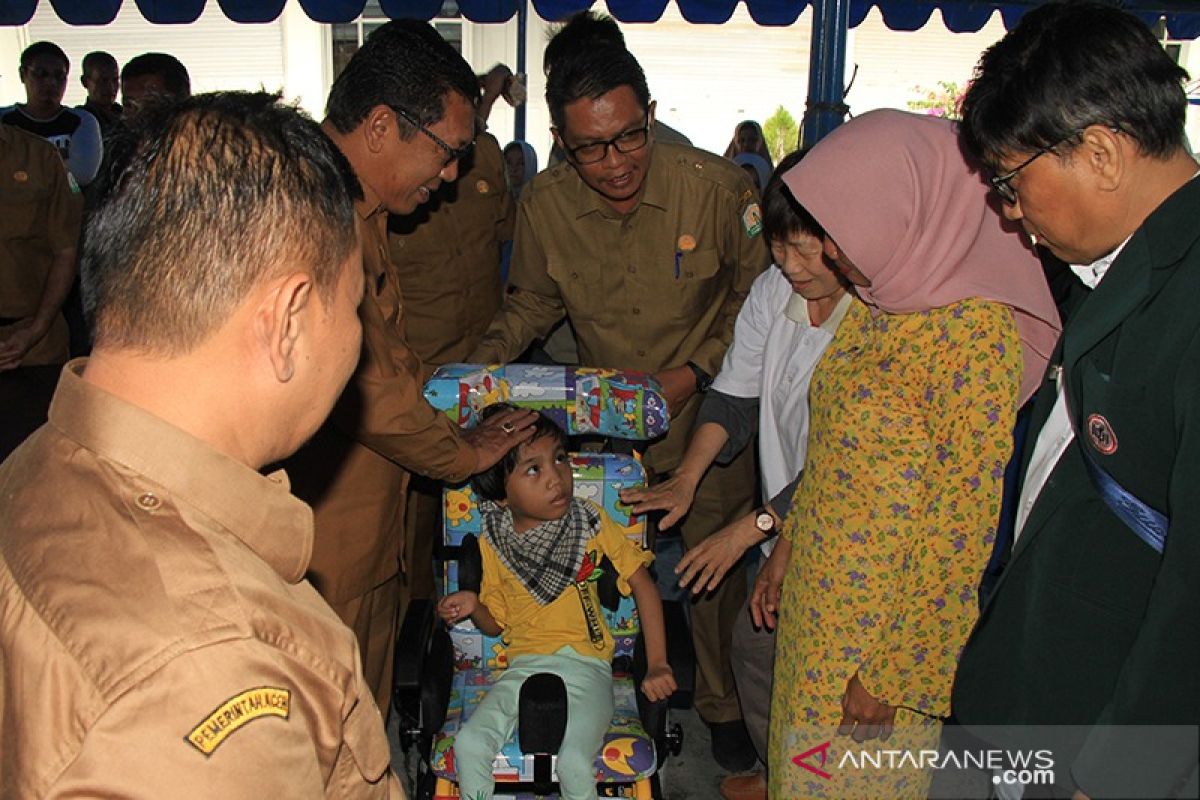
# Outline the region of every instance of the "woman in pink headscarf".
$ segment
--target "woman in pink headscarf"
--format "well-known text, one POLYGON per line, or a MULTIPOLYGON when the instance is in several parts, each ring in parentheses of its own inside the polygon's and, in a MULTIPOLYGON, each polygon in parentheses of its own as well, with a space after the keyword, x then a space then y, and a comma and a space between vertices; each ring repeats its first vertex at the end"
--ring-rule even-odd
POLYGON ((996 211, 982 177, 963 160, 951 122, 884 109, 862 115, 833 132, 784 178, 794 197, 826 229, 825 254, 855 284, 861 301, 851 309, 813 376, 808 464, 778 545, 757 583, 751 606, 756 620, 772 626, 779 611, 770 741, 770 785, 773 798, 926 797, 931 773, 917 751, 936 749, 959 653, 977 616, 976 592, 998 521, 1002 483, 1017 409, 1037 384, 1059 333, 1058 316, 1035 254, 996 211), (854 755, 883 749, 912 751, 912 758, 886 757, 878 770, 854 755), (889 736, 887 744, 859 741, 889 736))

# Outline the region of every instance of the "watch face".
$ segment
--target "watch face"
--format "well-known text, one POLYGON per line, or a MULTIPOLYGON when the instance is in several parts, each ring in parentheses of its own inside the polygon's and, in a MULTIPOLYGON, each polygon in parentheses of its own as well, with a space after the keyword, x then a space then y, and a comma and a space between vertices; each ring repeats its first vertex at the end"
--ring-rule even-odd
POLYGON ((764 512, 756 516, 755 522, 756 528, 763 532, 770 532, 774 527, 774 518, 768 513, 764 512))

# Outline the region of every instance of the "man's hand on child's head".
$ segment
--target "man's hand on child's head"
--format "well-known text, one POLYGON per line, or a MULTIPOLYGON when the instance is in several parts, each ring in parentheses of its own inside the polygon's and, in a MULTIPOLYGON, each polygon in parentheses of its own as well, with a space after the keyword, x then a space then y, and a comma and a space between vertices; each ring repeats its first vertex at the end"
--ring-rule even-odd
POLYGON ((473 428, 462 432, 462 438, 476 451, 477 463, 476 471, 482 471, 491 467, 503 458, 511 449, 530 440, 534 433, 534 424, 538 417, 537 412, 527 409, 514 408, 496 413, 484 420, 473 428))
POLYGON ((640 687, 648 699, 655 702, 668 699, 676 691, 677 685, 670 666, 666 664, 650 667, 640 687))
POLYGON ((465 591, 458 591, 443 598, 438 604, 438 614, 448 625, 453 625, 473 614, 478 604, 478 597, 475 592, 465 591))

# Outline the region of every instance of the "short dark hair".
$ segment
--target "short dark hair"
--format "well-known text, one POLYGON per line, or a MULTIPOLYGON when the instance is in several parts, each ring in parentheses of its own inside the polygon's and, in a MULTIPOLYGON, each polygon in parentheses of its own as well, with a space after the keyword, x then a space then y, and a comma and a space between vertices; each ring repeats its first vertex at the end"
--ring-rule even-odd
POLYGON ((1146 156, 1163 157, 1174 153, 1183 145, 1186 98, 1183 86, 1188 74, 1171 59, 1145 25, 1135 17, 1110 6, 1093 2, 1050 3, 1028 12, 1011 32, 983 53, 963 102, 960 130, 966 150, 993 168, 1004 158, 1048 148, 1069 140, 1092 124, 1108 126, 1132 137, 1146 156))
MULTIPOLYGON (((473 476, 471 480, 472 487, 477 495, 484 499, 496 502, 505 500, 507 496, 505 485, 507 478, 513 473, 519 460, 520 452, 525 444, 513 448, 498 462, 491 467, 473 476)), ((533 424, 534 433, 526 445, 546 436, 552 436, 556 443, 565 448, 567 444, 567 436, 561 427, 548 416, 539 412, 533 424)), ((481 421, 503 411, 512 410, 515 406, 503 402, 490 404, 479 413, 481 421)))
POLYGON ((783 181, 783 175, 799 163, 808 152, 809 147, 790 153, 783 158, 774 170, 763 192, 762 201, 762 213, 763 235, 768 242, 782 241, 797 233, 806 233, 822 240, 826 235, 824 229, 808 211, 796 201, 783 181))
POLYGON ((81 271, 85 310, 93 327, 96 344, 173 355, 188 352, 223 324, 252 287, 293 264, 310 270, 318 293, 331 302, 344 262, 357 243, 353 200, 359 189, 347 160, 313 121, 268 93, 220 92, 149 107, 113 138, 85 228, 81 271))
MULTIPOLYGON (((477 76, 461 55, 426 22, 415 20, 395 20, 384 25, 374 31, 335 80, 328 98, 326 112, 328 119, 341 134, 352 132, 377 105, 402 108, 428 127, 443 119, 446 94, 457 93, 473 105, 478 105, 479 85, 477 76)), ((400 118, 399 123, 405 138, 415 135, 416 129, 400 118)))
POLYGON ((55 43, 47 41, 39 41, 29 45, 20 55, 20 68, 25 69, 32 65, 33 60, 41 56, 50 56, 61 60, 69 72, 70 66, 70 60, 64 51, 55 43))
POLYGON ((121 71, 120 77, 121 81, 146 75, 156 75, 162 78, 164 88, 174 99, 181 99, 191 95, 190 77, 186 68, 176 57, 165 53, 151 52, 139 55, 127 62, 121 71))
POLYGON ((104 51, 92 51, 85 55, 81 63, 82 72, 84 76, 89 75, 93 69, 97 69, 103 65, 109 64, 115 68, 118 68, 118 63, 113 55, 104 51))
MULTIPOLYGON (((635 57, 626 48, 600 43, 583 50, 565 55, 552 67, 547 79, 546 97, 552 122, 561 131, 565 126, 565 106, 586 97, 596 99, 622 86, 630 86, 643 110, 649 110, 650 96, 644 72, 635 57)), ((571 35, 570 24, 557 35, 571 35)))
POLYGON ((604 46, 626 49, 625 39, 615 19, 608 15, 590 11, 582 11, 571 16, 552 33, 543 54, 543 73, 548 76, 556 64, 565 57, 577 54, 597 46, 604 46))

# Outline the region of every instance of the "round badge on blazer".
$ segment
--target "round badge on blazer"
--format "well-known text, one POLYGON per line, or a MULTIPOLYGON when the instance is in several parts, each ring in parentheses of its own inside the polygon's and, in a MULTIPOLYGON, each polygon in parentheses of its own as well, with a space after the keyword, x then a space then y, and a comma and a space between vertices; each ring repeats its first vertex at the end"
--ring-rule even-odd
POLYGON ((1116 435, 1107 419, 1099 414, 1092 414, 1087 419, 1087 432, 1093 446, 1103 455, 1111 455, 1118 449, 1118 441, 1116 435))
POLYGON ((29 178, 28 173, 23 170, 18 170, 13 173, 13 178, 16 182, 21 183, 27 182, 29 178))
POLYGON ((476 188, 478 193, 486 195, 491 192, 491 187, 489 183, 483 179, 479 179, 476 184, 476 188))
POLYGON ((695 250, 697 243, 695 237, 689 234, 682 234, 677 241, 677 249, 685 253, 695 250))

